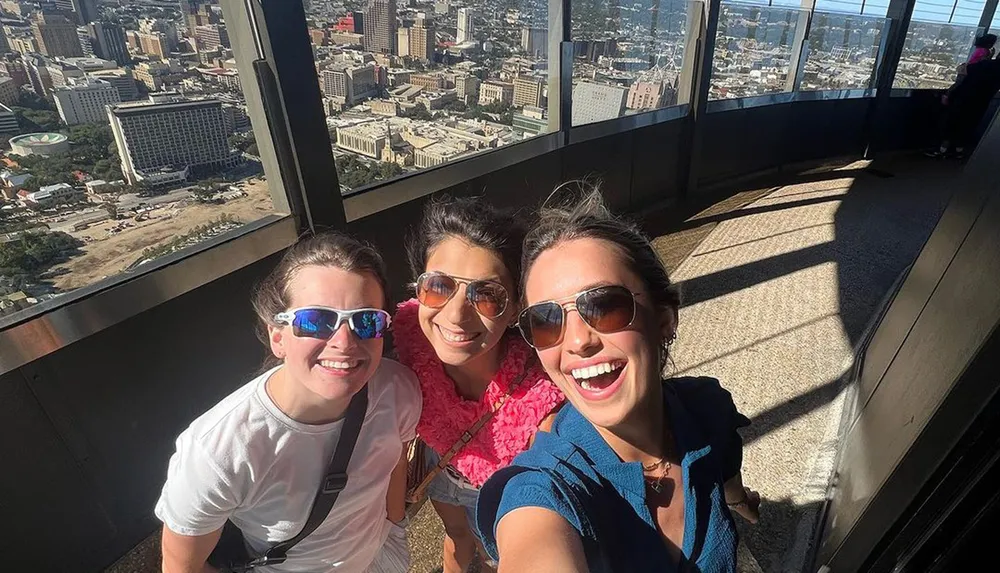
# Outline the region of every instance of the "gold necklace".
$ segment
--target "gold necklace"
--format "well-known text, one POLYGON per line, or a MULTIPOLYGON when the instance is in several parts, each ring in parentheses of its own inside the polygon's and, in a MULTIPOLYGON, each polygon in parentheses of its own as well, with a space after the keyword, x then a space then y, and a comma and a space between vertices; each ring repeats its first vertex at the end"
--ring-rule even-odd
POLYGON ((657 494, 661 493, 663 490, 662 482, 672 467, 672 464, 664 458, 661 459, 649 465, 643 464, 643 468, 644 472, 650 472, 660 467, 663 468, 659 476, 654 479, 656 480, 647 480, 647 484, 657 494))

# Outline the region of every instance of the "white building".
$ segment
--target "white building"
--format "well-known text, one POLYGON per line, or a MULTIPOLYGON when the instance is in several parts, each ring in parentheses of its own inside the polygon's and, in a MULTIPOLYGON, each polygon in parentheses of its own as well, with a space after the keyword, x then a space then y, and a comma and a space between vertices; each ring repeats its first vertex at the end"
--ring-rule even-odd
POLYGON ((120 102, 118 89, 108 82, 100 80, 84 80, 75 82, 71 85, 53 90, 56 107, 61 118, 66 125, 107 122, 106 106, 120 102))
POLYGON ((109 106, 107 111, 121 160, 123 173, 130 184, 143 180, 151 173, 176 173, 189 167, 193 170, 216 171, 236 166, 241 156, 232 154, 227 140, 226 125, 221 101, 214 99, 191 100, 178 97, 169 97, 159 101, 109 106))
POLYGON ((40 208, 71 201, 78 198, 83 195, 80 191, 65 183, 56 184, 41 187, 37 192, 29 193, 25 196, 25 203, 30 207, 40 208))
POLYGON ((618 118, 622 115, 625 109, 628 93, 623 87, 586 82, 579 82, 573 86, 572 99, 572 126, 618 118))
POLYGON ((461 8, 458 10, 457 23, 457 32, 456 41, 460 44, 474 40, 474 25, 473 21, 474 15, 473 11, 469 8, 461 8))

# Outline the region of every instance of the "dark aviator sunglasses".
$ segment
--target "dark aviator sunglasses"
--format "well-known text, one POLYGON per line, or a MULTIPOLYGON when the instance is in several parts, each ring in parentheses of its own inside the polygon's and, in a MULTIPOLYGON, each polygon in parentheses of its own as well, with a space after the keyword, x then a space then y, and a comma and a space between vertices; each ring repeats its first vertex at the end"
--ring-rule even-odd
POLYGON ((561 299, 537 303, 526 308, 519 314, 518 327, 527 343, 536 349, 541 350, 558 345, 564 336, 567 312, 575 309, 583 321, 592 329, 603 334, 610 334, 628 328, 634 320, 636 312, 635 293, 622 286, 612 285, 592 288, 561 299))

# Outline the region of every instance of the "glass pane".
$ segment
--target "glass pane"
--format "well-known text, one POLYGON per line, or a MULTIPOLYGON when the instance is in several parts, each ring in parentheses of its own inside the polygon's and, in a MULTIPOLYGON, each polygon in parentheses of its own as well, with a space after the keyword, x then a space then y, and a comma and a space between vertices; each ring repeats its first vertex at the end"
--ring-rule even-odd
POLYGON ((899 88, 940 89, 948 88, 956 79, 962 65, 967 63, 973 54, 973 44, 976 38, 986 31, 977 27, 985 5, 985 0, 916 0, 911 23, 907 33, 893 87, 899 88))
POLYGON ((976 26, 929 22, 911 21, 893 84, 894 88, 946 89, 955 81, 959 66, 968 61, 973 43, 980 29, 976 26))
POLYGON ((548 111, 547 2, 540 0, 512 0, 508 2, 454 5, 446 0, 416 4, 386 0, 352 1, 341 3, 307 2, 307 17, 342 193, 353 192, 376 182, 514 144, 549 131, 548 111))
POLYGON ((714 55, 709 100, 740 98, 789 91, 791 87, 789 76, 796 67, 790 64, 797 27, 805 25, 807 12, 795 9, 726 2, 721 5, 714 55))
POLYGON ((887 19, 881 18, 831 12, 816 12, 813 16, 807 47, 806 59, 799 89, 805 91, 844 89, 865 89, 873 87, 873 76, 879 56, 879 48, 883 32, 887 29, 887 19))
POLYGON ((123 273, 141 271, 159 257, 185 249, 273 213, 272 197, 258 154, 255 136, 268 133, 265 125, 251 125, 241 87, 241 79, 226 30, 226 18, 218 5, 193 1, 181 3, 188 12, 162 7, 122 12, 105 5, 93 18, 41 15, 12 35, 23 54, 3 56, 0 63, 7 77, 0 79, 0 127, 11 149, 0 174, 6 201, 0 214, 0 315, 29 314, 34 304, 123 273))
POLYGON ((688 17, 692 9, 699 6, 686 0, 642 0, 626 6, 609 0, 572 0, 572 37, 574 44, 572 125, 580 125, 686 103, 690 95, 690 79, 683 77, 684 51, 692 40, 688 32, 688 17))

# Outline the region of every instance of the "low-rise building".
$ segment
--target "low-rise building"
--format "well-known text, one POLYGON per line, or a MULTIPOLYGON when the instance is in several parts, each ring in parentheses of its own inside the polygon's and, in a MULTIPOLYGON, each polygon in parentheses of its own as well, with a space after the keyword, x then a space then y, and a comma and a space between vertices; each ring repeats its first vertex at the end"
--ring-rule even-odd
POLYGON ((493 81, 485 81, 480 86, 480 90, 479 105, 483 106, 495 103, 504 103, 509 104, 513 103, 514 87, 512 83, 493 81))
POLYGON ((28 193, 25 197, 25 206, 32 208, 44 208, 58 204, 70 202, 83 197, 83 192, 65 183, 56 184, 40 187, 38 191, 32 193, 28 193))

